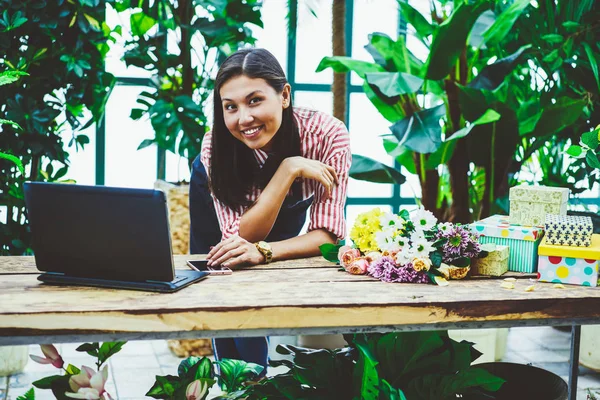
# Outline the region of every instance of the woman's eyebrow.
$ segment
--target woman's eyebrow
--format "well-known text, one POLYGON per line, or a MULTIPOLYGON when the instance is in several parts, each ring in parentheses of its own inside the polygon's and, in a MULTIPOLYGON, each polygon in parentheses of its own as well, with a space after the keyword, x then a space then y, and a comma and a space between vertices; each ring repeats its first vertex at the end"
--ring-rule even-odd
MULTIPOLYGON (((260 93, 264 93, 260 90, 256 90, 252 92, 245 96, 245 99, 249 99, 250 98, 256 94, 260 93)), ((234 101, 228 98, 222 98, 222 101, 234 101)))

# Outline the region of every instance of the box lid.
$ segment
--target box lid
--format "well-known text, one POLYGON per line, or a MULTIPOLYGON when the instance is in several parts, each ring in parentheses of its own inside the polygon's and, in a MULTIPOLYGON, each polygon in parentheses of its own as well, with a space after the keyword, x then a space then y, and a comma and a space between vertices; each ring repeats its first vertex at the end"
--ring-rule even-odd
POLYGON ((509 257, 509 246, 501 245, 495 245, 494 250, 490 251, 487 257, 484 257, 496 261, 502 261, 509 257))
POLYGON ((566 188, 542 186, 520 185, 519 186, 511 187, 509 191, 509 201, 524 201, 528 202, 561 204, 568 201, 570 192, 570 189, 566 188))
POLYGON ((594 260, 600 260, 600 234, 592 234, 591 247, 576 247, 556 245, 551 245, 546 243, 545 237, 540 244, 538 250, 538 254, 542 256, 551 256, 575 258, 594 260))
POLYGON ((545 220, 545 229, 547 233, 568 234, 589 237, 593 232, 593 223, 591 217, 587 216, 580 216, 547 214, 545 220))
POLYGON ((501 215, 494 215, 482 220, 470 224, 470 229, 474 232, 484 236, 509 238, 535 242, 542 238, 543 228, 539 227, 518 225, 509 223, 509 217, 501 215))

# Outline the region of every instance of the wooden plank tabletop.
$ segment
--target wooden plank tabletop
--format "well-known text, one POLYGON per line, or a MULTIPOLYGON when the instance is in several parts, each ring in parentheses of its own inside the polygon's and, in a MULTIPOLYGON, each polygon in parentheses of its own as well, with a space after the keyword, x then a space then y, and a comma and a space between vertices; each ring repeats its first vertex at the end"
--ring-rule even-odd
MULTIPOLYGON (((201 337, 336 333, 340 332, 491 327, 503 326, 558 325, 600 323, 600 289, 568 285, 563 289, 555 288, 553 284, 532 282, 529 275, 516 274, 515 290, 500 288, 501 279, 472 279, 452 281, 448 287, 420 284, 393 284, 381 282, 365 276, 349 275, 320 257, 275 263, 236 271, 231 276, 214 276, 171 294, 72 286, 51 286, 38 281, 33 257, 0 257, 0 345, 7 344, 99 340, 201 337), (525 287, 534 284, 536 290, 526 293, 525 287)), ((189 255, 175 257, 176 268, 185 268, 185 260, 203 258, 189 255)))

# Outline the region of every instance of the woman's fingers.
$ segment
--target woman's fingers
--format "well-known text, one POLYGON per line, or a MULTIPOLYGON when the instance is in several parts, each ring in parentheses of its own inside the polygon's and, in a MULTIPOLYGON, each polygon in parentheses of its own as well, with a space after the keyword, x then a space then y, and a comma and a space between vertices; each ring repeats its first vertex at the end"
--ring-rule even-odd
POLYGON ((240 238, 236 235, 235 235, 217 244, 209 253, 207 257, 209 266, 214 264, 214 260, 218 258, 231 249, 237 247, 235 244, 240 238))
POLYGON ((228 260, 239 256, 245 253, 246 251, 245 247, 243 246, 238 246, 233 248, 226 252, 218 258, 217 258, 210 264, 213 265, 217 265, 226 266, 223 264, 229 264, 228 260))

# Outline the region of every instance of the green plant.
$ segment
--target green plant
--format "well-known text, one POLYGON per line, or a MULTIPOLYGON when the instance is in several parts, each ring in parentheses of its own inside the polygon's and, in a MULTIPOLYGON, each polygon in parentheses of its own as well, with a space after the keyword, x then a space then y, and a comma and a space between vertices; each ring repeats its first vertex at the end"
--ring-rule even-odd
POLYGON ((30 237, 23 199, 22 186, 24 181, 59 181, 68 173, 68 151, 82 149, 90 140, 78 131, 94 123, 103 115, 105 103, 114 84, 114 77, 105 71, 103 62, 113 32, 102 22, 105 5, 98 0, 32 0, 25 2, 0 0, 0 49, 0 71, 16 74, 21 72, 29 74, 12 84, 2 87, 2 100, 0 104, 0 119, 15 121, 10 125, 3 125, 0 137, 0 149, 21 161, 24 170, 14 167, 13 160, 0 158, 0 204, 7 209, 6 223, 0 223, 1 255, 30 253, 30 237), (70 138, 64 139, 70 131, 70 138))
POLYGON ((582 134, 579 145, 571 145, 566 150, 567 154, 577 159, 585 159, 585 161, 590 168, 594 170, 600 170, 600 153, 598 149, 600 142, 600 125, 592 131, 582 134))
POLYGON ((595 108, 592 98, 598 94, 598 88, 581 83, 570 89, 558 76, 574 81, 572 75, 593 71, 596 59, 594 33, 598 30, 597 7, 589 1, 538 2, 536 6, 528 0, 503 1, 489 0, 444 2, 440 9, 432 2, 431 23, 404 0, 398 0, 402 15, 429 53, 424 63, 407 48, 404 36, 395 41, 383 34, 373 33, 366 47, 375 62, 358 61, 347 57, 324 57, 316 71, 332 68, 336 72, 355 72, 363 79, 364 92, 383 116, 392 123, 391 133, 382 135, 385 149, 400 164, 419 177, 424 207, 433 211, 440 219, 463 223, 491 213, 514 182, 514 174, 548 141, 562 140, 572 134, 573 126, 581 125, 595 108), (572 58, 592 50, 589 63, 580 63, 571 71, 572 58), (569 30, 570 34, 562 38, 569 44, 561 51, 556 31, 569 30), (557 54, 561 60, 549 65, 550 54, 557 54))
POLYGON ((345 335, 350 347, 336 350, 320 350, 304 349, 282 344, 276 349, 279 353, 294 356, 292 361, 283 360, 271 363, 276 366, 284 365, 290 368, 288 372, 262 381, 258 384, 250 387, 242 394, 250 400, 267 399, 357 399, 372 400, 381 399, 440 400, 456 398, 458 394, 493 392, 499 389, 504 381, 482 369, 470 366, 471 362, 481 355, 467 342, 457 342, 449 338, 446 332, 405 332, 401 333, 345 335))
POLYGON ((212 362, 207 357, 189 357, 181 362, 178 368, 178 375, 157 376, 155 384, 145 395, 158 399, 184 400, 192 398, 198 400, 206 399, 209 390, 217 381, 224 392, 218 399, 238 398, 245 390, 245 384, 256 379, 263 370, 263 366, 239 360, 224 359, 220 361, 212 362), (219 372, 214 372, 217 367, 219 372))
POLYGON ((181 1, 169 0, 153 1, 141 0, 137 2, 121 1, 114 3, 116 11, 123 12, 135 4, 137 10, 131 14, 130 21, 133 39, 126 43, 125 62, 152 72, 151 90, 142 91, 137 99, 138 107, 132 110, 131 117, 134 121, 148 116, 154 130, 154 138, 145 140, 140 144, 139 149, 156 144, 159 148, 170 151, 187 159, 190 167, 193 160, 200 152, 203 136, 210 129, 205 107, 213 88, 216 69, 218 59, 236 50, 241 46, 255 41, 247 25, 252 24, 262 27, 259 0, 236 0, 230 1, 206 0, 181 1), (175 37, 176 50, 166 44, 175 37))
MULTIPOLYGON (((20 76, 28 75, 27 73, 20 71, 5 71, 0 73, 0 86, 8 84, 14 82, 18 80, 20 76)), ((22 176, 25 172, 24 167, 20 159, 10 154, 5 153, 0 151, 0 159, 4 159, 9 161, 13 163, 18 169, 22 176)), ((4 124, 11 125, 14 129, 23 130, 16 122, 4 119, 0 119, 0 126, 4 124)), ((15 190, 14 186, 12 189, 15 190)))
MULTIPOLYGON (((51 390, 57 400, 66 400, 70 398, 110 400, 112 396, 104 389, 109 377, 107 360, 120 351, 127 342, 109 342, 99 343, 95 342, 81 344, 76 350, 80 352, 84 352, 96 358, 96 370, 86 366, 79 368, 71 364, 66 365, 62 357, 53 345, 40 345, 44 357, 31 355, 32 360, 41 364, 52 364, 56 369, 61 369, 64 373, 60 375, 54 375, 43 378, 32 383, 35 388, 51 390)), ((24 400, 35 399, 35 393, 32 387, 22 399, 24 400)))

